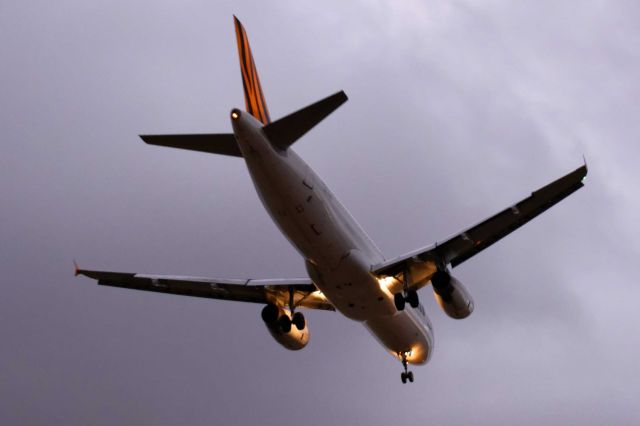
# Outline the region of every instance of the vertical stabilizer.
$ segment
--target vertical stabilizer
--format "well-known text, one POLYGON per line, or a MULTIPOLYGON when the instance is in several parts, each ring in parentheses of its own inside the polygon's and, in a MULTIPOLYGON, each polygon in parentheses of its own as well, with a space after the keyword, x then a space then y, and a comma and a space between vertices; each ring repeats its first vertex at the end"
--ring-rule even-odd
POLYGON ((265 125, 270 124, 270 119, 268 110, 261 87, 258 75, 250 48, 249 41, 244 28, 238 19, 234 15, 234 20, 237 39, 239 57, 240 61, 245 99, 246 111, 260 121, 265 125))

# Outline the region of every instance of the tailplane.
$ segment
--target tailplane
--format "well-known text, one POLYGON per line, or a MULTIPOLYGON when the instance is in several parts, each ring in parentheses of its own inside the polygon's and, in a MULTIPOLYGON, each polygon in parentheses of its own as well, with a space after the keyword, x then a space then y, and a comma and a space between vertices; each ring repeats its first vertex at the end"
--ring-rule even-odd
POLYGON ((276 145, 279 148, 285 150, 307 132, 343 104, 348 99, 346 94, 342 90, 328 97, 317 102, 280 119, 264 127, 264 132, 272 144, 276 145))
POLYGON ((262 90, 250 47, 248 38, 244 28, 238 19, 234 15, 234 20, 237 39, 238 49, 243 82, 244 93, 245 97, 246 111, 260 121, 265 125, 271 123, 268 110, 262 90))

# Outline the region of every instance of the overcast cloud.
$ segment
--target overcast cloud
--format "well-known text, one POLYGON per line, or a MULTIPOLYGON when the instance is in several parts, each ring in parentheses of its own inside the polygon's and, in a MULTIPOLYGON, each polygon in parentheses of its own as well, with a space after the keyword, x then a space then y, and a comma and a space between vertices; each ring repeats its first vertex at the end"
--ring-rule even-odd
POLYGON ((279 1, 26 1, 0 3, 0 127, 3 133, 0 160, 0 340, 0 424, 64 424, 312 424, 635 424, 640 416, 638 243, 640 130, 640 4, 636 1, 279 1), (398 377, 402 367, 360 325, 328 312, 307 312, 312 342, 301 352, 289 352, 273 341, 259 318, 260 306, 152 294, 96 286, 92 280, 72 277, 74 257, 86 268, 223 277, 281 277, 305 275, 303 262, 264 213, 242 160, 145 146, 136 136, 141 133, 230 132, 229 110, 244 104, 232 20, 234 12, 246 26, 272 117, 279 117, 343 88, 351 100, 294 146, 297 151, 318 172, 389 258, 437 241, 496 212, 580 165, 585 154, 590 168, 586 187, 509 237, 454 270, 475 297, 476 310, 468 320, 453 321, 440 312, 427 288, 420 294, 436 331, 436 350, 429 365, 413 368, 417 383, 402 386, 398 377))

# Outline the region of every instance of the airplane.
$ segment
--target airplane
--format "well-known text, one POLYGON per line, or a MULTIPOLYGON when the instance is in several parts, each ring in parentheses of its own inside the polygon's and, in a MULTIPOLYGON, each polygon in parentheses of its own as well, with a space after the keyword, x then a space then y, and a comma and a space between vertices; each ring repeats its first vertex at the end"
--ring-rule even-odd
POLYGON ((235 15, 234 21, 244 93, 245 111, 235 108, 229 113, 233 133, 202 134, 140 135, 146 144, 224 155, 243 159, 262 204, 277 226, 304 260, 308 278, 227 279, 114 272, 81 269, 75 263, 75 275, 83 275, 96 280, 101 285, 171 294, 257 303, 263 305, 261 317, 272 337, 287 350, 300 350, 308 344, 310 334, 301 308, 337 311, 349 319, 362 323, 388 352, 402 363, 401 383, 414 382, 413 372, 408 370, 408 364, 420 365, 428 362, 434 350, 433 328, 418 297, 418 291, 430 284, 437 303, 447 316, 456 319, 468 318, 474 308, 473 299, 463 284, 451 274, 451 270, 520 227, 582 187, 587 174, 586 164, 534 192, 528 197, 471 227, 432 245, 421 248, 388 260, 319 177, 292 149, 292 145, 317 124, 348 100, 346 94, 341 91, 275 121, 271 120, 245 29, 235 15))

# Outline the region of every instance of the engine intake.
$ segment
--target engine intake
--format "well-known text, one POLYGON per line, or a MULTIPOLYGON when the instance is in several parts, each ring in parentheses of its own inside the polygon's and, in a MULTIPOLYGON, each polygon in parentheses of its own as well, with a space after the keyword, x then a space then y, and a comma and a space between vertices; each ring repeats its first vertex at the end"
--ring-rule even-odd
POLYGON ((471 296, 462 283, 446 271, 439 270, 432 276, 431 281, 434 292, 434 296, 438 304, 447 315, 455 319, 462 319, 467 317, 473 312, 474 304, 471 296))

